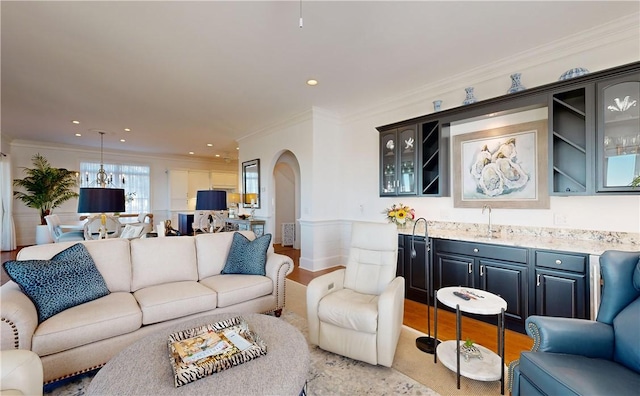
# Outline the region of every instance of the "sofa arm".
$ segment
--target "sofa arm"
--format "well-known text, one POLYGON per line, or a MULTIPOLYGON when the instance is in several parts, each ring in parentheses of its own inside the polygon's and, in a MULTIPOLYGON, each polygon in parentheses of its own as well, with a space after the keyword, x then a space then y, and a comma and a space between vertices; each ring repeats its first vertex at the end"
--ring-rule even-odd
POLYGON ((599 358, 612 360, 614 348, 614 334, 612 326, 602 323, 588 320, 556 317, 530 316, 526 321, 526 330, 528 334, 534 341, 533 351, 560 353, 579 355, 591 358, 599 358))
POLYGON ((38 355, 31 351, 30 350, 4 350, 0 351, 0 383, 1 385, 0 394, 15 394, 30 395, 43 395, 43 367, 40 359, 38 355))
POLYGON ((267 256, 265 271, 266 276, 273 280, 274 288, 273 293, 276 297, 277 301, 276 306, 276 310, 284 308, 285 302, 285 284, 286 276, 293 271, 294 265, 293 260, 288 256, 276 253, 269 253, 267 256))
POLYGON ((0 287, 0 311, 1 315, 0 330, 0 349, 4 350, 9 349, 24 349, 31 350, 32 337, 38 324, 38 317, 36 308, 32 301, 22 292, 17 284, 12 281, 10 281, 0 287))
POLYGON ((397 345, 400 335, 403 323, 404 307, 404 297, 405 281, 403 277, 396 277, 385 289, 378 299, 378 326, 377 345, 378 355, 377 360, 378 364, 388 367, 392 365, 397 345))
POLYGON ((345 269, 339 269, 313 279, 308 285, 306 294, 307 302, 307 314, 309 334, 309 342, 314 345, 319 345, 319 331, 320 321, 318 315, 319 304, 322 298, 331 293, 344 288, 344 281, 345 269))

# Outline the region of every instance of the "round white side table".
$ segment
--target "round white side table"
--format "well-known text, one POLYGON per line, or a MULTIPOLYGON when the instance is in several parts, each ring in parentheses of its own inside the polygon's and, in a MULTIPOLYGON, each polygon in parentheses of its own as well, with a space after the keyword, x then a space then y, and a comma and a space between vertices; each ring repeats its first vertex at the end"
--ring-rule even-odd
POLYGON ((434 329, 434 335, 437 340, 437 326, 438 302, 456 310, 456 340, 442 342, 437 348, 434 354, 434 363, 439 356, 441 363, 452 371, 456 371, 457 386, 460 390, 460 375, 471 379, 483 381, 501 381, 501 394, 504 394, 504 343, 505 321, 504 316, 507 304, 504 299, 487 291, 465 287, 446 287, 436 291, 436 297, 434 303, 435 320, 434 329), (461 362, 460 345, 465 344, 461 339, 461 312, 482 315, 497 315, 498 348, 496 353, 480 345, 474 344, 482 353, 482 360, 473 357, 466 361, 461 362))

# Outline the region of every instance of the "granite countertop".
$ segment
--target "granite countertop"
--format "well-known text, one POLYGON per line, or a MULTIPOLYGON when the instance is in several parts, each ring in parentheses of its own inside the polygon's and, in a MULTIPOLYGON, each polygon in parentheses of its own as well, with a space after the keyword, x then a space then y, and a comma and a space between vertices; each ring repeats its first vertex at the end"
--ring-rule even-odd
MULTIPOLYGON (((604 231, 546 228, 538 227, 525 227, 496 225, 492 227, 494 231, 492 239, 487 236, 487 224, 435 222, 430 221, 428 225, 428 236, 434 238, 494 244, 500 245, 553 250, 598 255, 607 250, 640 251, 640 233, 631 233, 604 231)), ((425 236, 425 228, 424 223, 419 223, 416 227, 416 235, 425 236)), ((411 226, 406 228, 398 228, 401 234, 411 235, 413 230, 411 226)))

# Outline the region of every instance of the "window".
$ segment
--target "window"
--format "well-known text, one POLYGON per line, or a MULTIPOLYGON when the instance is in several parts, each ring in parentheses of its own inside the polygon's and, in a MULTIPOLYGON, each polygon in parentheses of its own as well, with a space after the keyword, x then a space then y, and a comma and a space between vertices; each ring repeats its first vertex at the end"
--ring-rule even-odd
MULTIPOLYGON (((112 177, 112 187, 120 188, 124 188, 127 201, 125 205, 125 213, 150 213, 150 166, 119 164, 104 164, 103 166, 106 173, 112 177)), ((81 187, 96 187, 95 179, 100 167, 100 163, 88 162, 80 162, 80 172, 82 176, 81 187)))

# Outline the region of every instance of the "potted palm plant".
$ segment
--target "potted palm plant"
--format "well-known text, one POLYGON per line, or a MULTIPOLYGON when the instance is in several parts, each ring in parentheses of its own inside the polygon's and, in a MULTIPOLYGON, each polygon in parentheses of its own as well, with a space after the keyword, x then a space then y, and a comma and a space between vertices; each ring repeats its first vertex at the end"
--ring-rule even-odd
MULTIPOLYGON (((38 243, 38 235, 47 235, 45 216, 51 214, 53 209, 60 206, 63 203, 79 195, 74 189, 77 185, 76 172, 68 170, 64 168, 55 168, 51 166, 47 159, 38 153, 32 157, 33 168, 22 168, 27 177, 20 179, 13 179, 13 186, 20 188, 25 191, 13 191, 14 197, 21 201, 27 206, 38 210, 40 215, 40 230, 37 230, 36 239, 38 243), (41 229, 44 225, 44 231, 41 229)), ((49 235, 48 241, 51 240, 49 235)))

